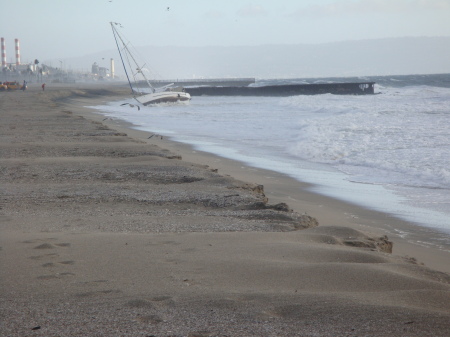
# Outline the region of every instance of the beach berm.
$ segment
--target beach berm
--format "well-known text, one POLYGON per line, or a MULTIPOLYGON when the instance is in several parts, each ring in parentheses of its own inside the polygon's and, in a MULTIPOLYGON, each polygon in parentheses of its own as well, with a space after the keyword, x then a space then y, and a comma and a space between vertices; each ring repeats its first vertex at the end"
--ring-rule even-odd
POLYGON ((152 137, 136 136, 136 131, 118 122, 109 120, 85 107, 127 97, 128 89, 119 85, 103 84, 48 84, 44 92, 38 84, 31 84, 26 92, 0 92, 0 180, 1 186, 0 221, 0 335, 9 336, 445 336, 450 334, 450 276, 417 263, 414 258, 404 258, 391 253, 395 248, 389 238, 332 223, 319 223, 315 215, 291 210, 289 204, 272 201, 261 184, 239 180, 203 163, 185 160, 182 152, 169 150, 152 137))

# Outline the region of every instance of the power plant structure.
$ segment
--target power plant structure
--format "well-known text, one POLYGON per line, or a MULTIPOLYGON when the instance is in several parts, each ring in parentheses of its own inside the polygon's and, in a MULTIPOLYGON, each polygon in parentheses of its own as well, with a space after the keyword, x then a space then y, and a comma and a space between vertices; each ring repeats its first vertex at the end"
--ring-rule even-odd
POLYGON ((91 70, 92 75, 98 79, 102 80, 106 78, 114 79, 115 77, 115 72, 114 67, 115 67, 113 58, 111 58, 110 61, 110 69, 106 68, 107 67, 102 67, 96 62, 92 65, 91 70))
POLYGON ((5 39, 2 36, 1 41, 1 57, 2 69, 6 67, 7 66, 6 51, 5 39))
POLYGON ((15 41, 15 45, 16 61, 16 66, 20 66, 21 62, 20 61, 20 50, 19 39, 16 38, 15 41))
POLYGON ((36 67, 37 63, 26 64, 22 64, 21 60, 20 45, 19 39, 15 38, 14 42, 15 46, 15 62, 7 63, 6 45, 6 41, 2 36, 1 41, 1 68, 2 72, 12 71, 17 72, 28 72, 32 71, 32 72, 36 71, 36 67))
POLYGON ((105 67, 101 67, 94 63, 91 71, 74 71, 63 68, 63 61, 60 67, 53 67, 52 65, 40 64, 36 58, 31 62, 22 63, 21 58, 20 42, 18 38, 14 39, 15 60, 8 62, 7 53, 6 39, 1 37, 1 57, 0 82, 13 81, 26 81, 30 83, 35 82, 73 83, 79 81, 88 82, 100 80, 107 80, 118 79, 115 74, 114 59, 110 58, 110 70, 105 67))
POLYGON ((110 75, 113 80, 115 77, 115 67, 114 60, 112 57, 110 60, 110 75))
MULTIPOLYGON (((15 43, 15 63, 10 63, 9 67, 20 67, 21 65, 20 52, 20 46, 19 39, 16 38, 14 41, 15 43)), ((6 54, 6 43, 4 38, 2 36, 1 41, 1 51, 2 69, 8 66, 6 54)))

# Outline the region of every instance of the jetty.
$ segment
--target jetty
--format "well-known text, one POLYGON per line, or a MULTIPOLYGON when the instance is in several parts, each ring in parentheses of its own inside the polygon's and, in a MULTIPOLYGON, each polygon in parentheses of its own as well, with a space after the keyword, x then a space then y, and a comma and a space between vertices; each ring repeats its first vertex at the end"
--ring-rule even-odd
POLYGON ((207 86, 191 87, 186 89, 191 96, 277 96, 313 95, 322 94, 351 95, 363 95, 374 94, 374 88, 375 82, 363 82, 359 83, 332 83, 310 84, 296 84, 280 85, 258 86, 237 87, 231 86, 207 86))

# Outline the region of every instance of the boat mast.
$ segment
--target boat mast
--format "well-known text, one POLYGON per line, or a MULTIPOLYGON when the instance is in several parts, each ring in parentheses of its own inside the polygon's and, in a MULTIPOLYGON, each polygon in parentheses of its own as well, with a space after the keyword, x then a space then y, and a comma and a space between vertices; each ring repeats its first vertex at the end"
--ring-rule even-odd
POLYGON ((126 44, 117 30, 114 26, 114 24, 118 24, 120 23, 110 22, 114 35, 119 52, 125 71, 128 80, 130 84, 130 86, 133 92, 134 92, 126 69, 120 49, 118 44, 117 37, 119 38, 124 48, 129 56, 130 56, 137 67, 137 69, 136 69, 142 76, 143 77, 153 93, 155 90, 146 77, 143 72, 141 67, 139 65, 134 57, 130 52, 126 44))
MULTIPOLYGON (((110 22, 113 32, 113 33, 116 43, 118 50, 123 66, 128 81, 133 94, 134 94, 134 90, 131 83, 126 67, 123 59, 122 55, 117 39, 118 33, 114 26, 112 25, 115 23, 111 22, 110 22)), ((117 24, 116 22, 115 24, 117 24)), ((120 36, 119 37, 120 39, 120 36)))

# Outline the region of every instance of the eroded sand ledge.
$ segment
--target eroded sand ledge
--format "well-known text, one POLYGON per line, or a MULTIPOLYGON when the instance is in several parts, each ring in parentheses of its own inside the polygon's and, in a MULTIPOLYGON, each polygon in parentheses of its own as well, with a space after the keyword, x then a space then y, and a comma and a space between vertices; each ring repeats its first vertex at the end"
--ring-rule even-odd
POLYGON ((339 226, 318 227, 315 218, 286 210, 284 205, 272 205, 261 186, 239 181, 210 167, 181 160, 179 154, 131 136, 134 131, 115 130, 81 108, 84 104, 127 94, 128 89, 117 87, 60 87, 43 92, 37 87, 24 92, 0 93, 1 135, 1 171, 2 198, 0 214, 1 314, 0 332, 7 336, 43 335, 48 336, 104 335, 117 336, 363 336, 443 336, 450 333, 450 277, 388 253, 391 247, 387 238, 369 235, 351 228, 339 226))

